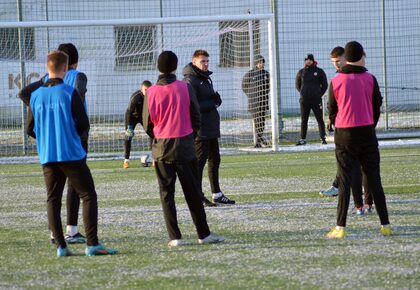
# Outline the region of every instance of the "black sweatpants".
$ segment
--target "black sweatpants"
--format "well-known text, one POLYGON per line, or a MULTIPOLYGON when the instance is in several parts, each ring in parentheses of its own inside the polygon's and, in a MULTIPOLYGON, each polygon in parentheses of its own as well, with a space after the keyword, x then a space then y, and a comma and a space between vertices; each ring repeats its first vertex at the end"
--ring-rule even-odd
POLYGON ((198 166, 196 158, 195 160, 184 162, 177 162, 169 164, 159 161, 155 161, 155 168, 160 190, 160 197, 166 225, 170 240, 181 239, 182 235, 178 226, 175 199, 175 185, 177 176, 178 176, 189 210, 199 238, 202 239, 208 236, 210 232, 207 222, 204 208, 201 197, 201 192, 198 180, 198 166))
MULTIPOLYGON (((132 142, 132 137, 125 136, 124 143, 124 157, 125 159, 129 159, 130 157, 132 142)), ((149 147, 151 150, 152 144, 152 138, 149 138, 149 147)), ((134 130, 137 124, 138 124, 141 122, 134 124, 133 129, 134 130)), ((126 123, 125 128, 127 131, 128 126, 126 123)))
POLYGON ((346 225, 347 211, 349 206, 350 190, 350 185, 352 181, 354 166, 358 166, 357 161, 359 161, 366 176, 369 190, 372 194, 376 209, 379 216, 381 225, 389 224, 389 220, 388 215, 385 196, 381 182, 380 171, 380 157, 378 147, 377 145, 342 145, 336 143, 336 150, 335 150, 338 168, 339 194, 337 212, 337 225, 345 227, 346 225))
POLYGON ((259 111, 251 113, 253 118, 254 132, 255 130, 256 138, 256 145, 258 144, 265 143, 265 141, 263 137, 264 129, 265 129, 266 111, 264 110, 259 110, 259 111))
MULTIPOLYGON (((67 225, 73 226, 77 226, 78 224, 78 216, 80 205, 80 199, 79 195, 76 191, 71 181, 69 179, 67 182, 67 196, 66 200, 67 216, 67 225)), ((88 140, 82 140, 82 145, 86 153, 88 152, 88 140)))
MULTIPOLYGON (((195 140, 195 147, 198 161, 198 165, 199 169, 198 174, 200 190, 202 191, 202 184, 203 172, 206 163, 208 160, 208 175, 211 189, 212 193, 216 193, 221 192, 219 181, 219 169, 221 160, 218 139, 214 138, 215 139, 199 140, 195 140)), ((202 198, 204 198, 204 193, 202 192, 202 198)))
POLYGON ((307 133, 308 121, 310 113, 311 109, 312 110, 314 114, 318 124, 319 134, 321 139, 325 138, 326 134, 325 128, 325 124, 323 120, 322 110, 321 108, 321 104, 317 102, 311 102, 305 101, 301 99, 300 101, 301 119, 301 139, 306 139, 307 133))
MULTIPOLYGON (((130 158, 131 148, 132 141, 132 137, 125 136, 124 143, 124 157, 125 159, 129 159, 130 158)), ((125 124, 125 130, 129 129, 128 128, 128 124, 126 122, 125 124)), ((133 130, 134 130, 137 124, 139 124, 139 123, 135 123, 133 126, 133 130)))
POLYGON ((83 201, 83 218, 87 240, 87 245, 90 246, 98 244, 97 229, 98 214, 97 197, 92 176, 88 167, 85 159, 77 161, 61 162, 47 163, 42 166, 47 192, 47 210, 49 227, 53 234, 58 246, 66 247, 66 243, 64 238, 61 220, 61 201, 65 183, 67 178, 71 183, 83 201))
MULTIPOLYGON (((363 198, 362 179, 362 175, 361 168, 360 164, 358 160, 355 160, 355 164, 353 167, 352 177, 351 184, 351 188, 353 196, 354 204, 356 208, 360 208, 363 204, 363 198)), ((338 171, 334 181, 332 185, 337 188, 339 187, 338 176, 338 171)))
MULTIPOLYGON (((353 195, 354 204, 356 208, 359 208, 365 204, 371 206, 372 206, 373 202, 372 195, 368 189, 368 185, 366 176, 361 169, 360 162, 356 159, 356 165, 354 166, 351 185, 351 188, 353 195), (364 202, 363 199, 363 190, 364 192, 364 202)), ((338 172, 332 184, 332 185, 337 188, 339 187, 338 176, 338 172)))

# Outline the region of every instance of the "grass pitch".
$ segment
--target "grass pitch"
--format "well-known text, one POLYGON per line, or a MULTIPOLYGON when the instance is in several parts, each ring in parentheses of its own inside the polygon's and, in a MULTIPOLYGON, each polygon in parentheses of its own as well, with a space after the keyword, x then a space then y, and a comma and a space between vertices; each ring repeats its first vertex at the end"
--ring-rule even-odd
MULTIPOLYGON (((222 188, 227 196, 238 201, 235 206, 206 209, 211 230, 226 237, 228 242, 216 245, 199 245, 179 184, 177 184, 177 199, 179 223, 187 244, 177 249, 168 249, 168 240, 160 205, 156 177, 152 168, 141 168, 138 160, 132 160, 130 170, 121 169, 122 161, 94 161, 89 163, 97 188, 99 204, 99 236, 106 246, 120 250, 117 256, 84 257, 84 245, 71 245, 71 250, 79 256, 57 259, 55 248, 49 244, 45 203, 46 197, 40 165, 0 165, 0 288, 5 289, 260 289, 350 289, 354 288, 395 289, 420 289, 420 148, 381 150, 381 175, 387 197, 389 214, 396 235, 383 238, 379 232, 379 220, 376 214, 360 217, 348 216, 347 237, 342 240, 328 240, 323 236, 335 225, 337 200, 333 198, 319 198, 318 191, 330 186, 336 171, 334 152, 327 152, 223 156, 220 174, 222 188)), ((209 185, 205 179, 204 190, 209 198, 209 185)), ((66 213, 63 201, 63 222, 66 213)))

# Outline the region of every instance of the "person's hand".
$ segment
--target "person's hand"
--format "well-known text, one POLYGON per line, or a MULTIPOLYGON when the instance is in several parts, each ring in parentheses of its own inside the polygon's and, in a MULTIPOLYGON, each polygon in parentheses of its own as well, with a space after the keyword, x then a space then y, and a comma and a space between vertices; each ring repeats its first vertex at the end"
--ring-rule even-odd
POLYGON ((214 96, 213 96, 214 98, 214 102, 217 109, 222 103, 222 100, 219 93, 217 92, 215 92, 214 96))
POLYGON ((328 132, 334 132, 334 128, 332 123, 331 125, 331 121, 329 119, 326 125, 326 129, 327 127, 328 132))
POLYGON ((129 137, 133 137, 135 134, 133 129, 132 128, 128 128, 125 133, 126 136, 129 137))

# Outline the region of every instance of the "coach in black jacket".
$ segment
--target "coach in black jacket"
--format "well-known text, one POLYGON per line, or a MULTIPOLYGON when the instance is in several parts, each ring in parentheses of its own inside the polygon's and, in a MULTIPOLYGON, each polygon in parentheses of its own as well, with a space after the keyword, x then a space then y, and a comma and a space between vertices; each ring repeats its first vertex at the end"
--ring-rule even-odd
POLYGON ((214 91, 212 81, 210 77, 212 72, 208 70, 209 58, 208 52, 204 50, 196 50, 193 55, 192 62, 185 66, 183 70, 184 80, 191 85, 194 90, 198 100, 201 114, 201 125, 195 140, 195 145, 199 166, 199 175, 200 185, 202 189, 202 177, 204 167, 208 159, 208 174, 214 203, 211 202, 202 193, 203 202, 205 206, 215 206, 215 203, 226 204, 232 204, 236 203, 223 195, 219 185, 219 176, 220 156, 218 139, 220 136, 220 117, 217 108, 221 105, 222 101, 219 94, 214 91))
POLYGON ((322 114, 322 97, 326 91, 328 86, 327 79, 325 73, 322 69, 317 67, 317 63, 314 59, 313 54, 306 54, 304 68, 299 70, 296 76, 296 88, 300 94, 301 124, 301 138, 296 145, 302 145, 306 144, 307 125, 311 109, 314 112, 318 125, 320 137, 322 144, 326 144, 325 137, 326 136, 325 129, 325 125, 322 114))
POLYGON ((253 117, 254 129, 256 135, 255 142, 256 140, 255 147, 258 148, 267 145, 267 142, 263 139, 263 134, 265 127, 265 121, 267 112, 269 108, 268 101, 269 103, 270 81, 270 75, 268 71, 264 70, 265 60, 262 55, 257 55, 254 62, 255 66, 252 70, 248 71, 243 78, 242 83, 242 89, 248 98, 248 110, 253 117))

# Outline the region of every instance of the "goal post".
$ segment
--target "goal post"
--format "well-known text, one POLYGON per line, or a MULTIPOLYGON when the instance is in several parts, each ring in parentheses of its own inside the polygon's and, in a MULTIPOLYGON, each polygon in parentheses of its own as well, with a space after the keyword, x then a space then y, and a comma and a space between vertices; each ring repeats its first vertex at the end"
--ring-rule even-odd
MULTIPOLYGON (((145 79, 156 82, 159 73, 156 68, 157 57, 162 50, 172 50, 178 55, 177 79, 183 79, 182 69, 191 61, 192 53, 197 49, 206 49, 210 55, 209 69, 213 71, 212 78, 214 89, 221 94, 223 102, 219 110, 221 118, 221 147, 230 148, 249 148, 253 146, 255 136, 252 116, 248 111, 248 98, 242 90, 243 77, 253 64, 254 55, 262 55, 266 61, 266 69, 270 74, 269 108, 264 125, 264 135, 273 151, 278 149, 276 66, 274 50, 273 20, 271 14, 247 14, 199 17, 178 17, 131 19, 15 22, 0 22, 0 30, 23 30, 23 51, 18 58, 10 51, 10 57, 0 58, 0 78, 7 80, 0 83, 0 94, 7 97, 0 98, 0 112, 8 112, 0 118, 2 130, 0 137, 0 155, 21 155, 22 148, 27 148, 29 153, 35 153, 35 142, 29 138, 29 144, 22 144, 22 117, 21 104, 17 97, 21 78, 28 83, 38 80, 45 72, 45 60, 49 49, 56 48, 60 43, 73 42, 79 50, 79 64, 78 69, 87 75, 88 81, 86 97, 91 126, 89 143, 90 153, 116 153, 122 156, 124 135, 124 115, 131 95, 145 79), (25 69, 21 71, 22 64, 25 69)), ((135 129, 136 135, 133 139, 132 151, 148 151, 148 139, 140 125, 135 129)))

